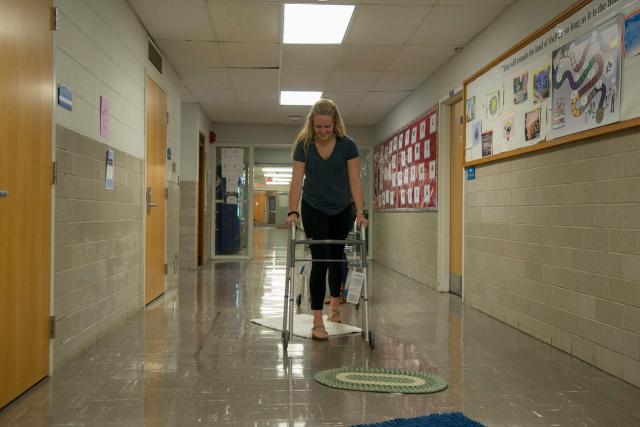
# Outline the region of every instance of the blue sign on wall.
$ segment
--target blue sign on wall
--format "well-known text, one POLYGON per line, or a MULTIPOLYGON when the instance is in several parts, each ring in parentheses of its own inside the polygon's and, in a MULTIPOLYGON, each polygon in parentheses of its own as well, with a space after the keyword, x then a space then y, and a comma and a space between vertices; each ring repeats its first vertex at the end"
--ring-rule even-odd
POLYGON ((475 166, 471 166, 467 168, 467 180, 475 180, 475 166))
POLYGON ((72 94, 70 89, 66 86, 62 84, 58 84, 57 89, 58 98, 57 100, 57 104, 68 111, 72 111, 72 94))

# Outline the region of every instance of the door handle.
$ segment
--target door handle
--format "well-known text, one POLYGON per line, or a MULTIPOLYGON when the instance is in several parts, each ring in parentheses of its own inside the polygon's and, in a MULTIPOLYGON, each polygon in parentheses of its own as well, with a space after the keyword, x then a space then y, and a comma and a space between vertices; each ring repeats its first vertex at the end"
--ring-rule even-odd
POLYGON ((0 190, 0 199, 3 198, 7 198, 9 197, 9 193, 8 191, 0 190))
POLYGON ((151 212, 151 208, 155 207, 159 207, 157 203, 153 203, 151 197, 151 187, 147 187, 146 194, 146 208, 147 214, 148 216, 151 212))

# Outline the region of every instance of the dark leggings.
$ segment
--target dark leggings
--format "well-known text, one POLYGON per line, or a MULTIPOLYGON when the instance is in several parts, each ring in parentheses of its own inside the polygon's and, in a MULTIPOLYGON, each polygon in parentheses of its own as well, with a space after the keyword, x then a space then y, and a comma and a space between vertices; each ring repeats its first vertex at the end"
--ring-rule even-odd
MULTIPOLYGON (((301 203, 302 220, 307 238, 317 240, 329 239, 338 240, 346 240, 353 221, 351 205, 339 213, 332 216, 312 207, 303 199, 301 203)), ((339 297, 343 279, 343 269, 340 262, 313 262, 310 279, 311 310, 322 310, 326 287, 326 281, 327 269, 329 272, 329 285, 331 297, 339 297)), ((310 246, 313 260, 328 259, 338 260, 344 257, 344 245, 337 244, 329 245, 319 244, 310 246)))

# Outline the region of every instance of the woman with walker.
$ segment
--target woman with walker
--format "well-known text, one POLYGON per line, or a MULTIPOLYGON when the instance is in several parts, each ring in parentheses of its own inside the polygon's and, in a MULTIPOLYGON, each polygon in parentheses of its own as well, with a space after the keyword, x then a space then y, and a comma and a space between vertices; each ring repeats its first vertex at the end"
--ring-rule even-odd
MULTIPOLYGON (((289 212, 286 221, 287 225, 297 222, 301 215, 307 238, 318 240, 328 239, 335 240, 346 240, 353 223, 353 208, 355 204, 356 227, 366 227, 368 222, 364 215, 364 200, 360 176, 360 159, 355 141, 346 135, 344 123, 334 102, 323 97, 313 105, 293 145, 293 168, 289 199, 289 212), (301 214, 297 210, 300 202, 301 214)), ((342 280, 342 269, 339 262, 315 262, 315 260, 342 260, 344 252, 344 244, 318 244, 310 246, 313 261, 310 279, 311 308, 313 312, 312 338, 318 340, 328 340, 328 335, 323 322, 322 312, 328 271, 330 292, 329 321, 340 323, 340 291, 342 280)))

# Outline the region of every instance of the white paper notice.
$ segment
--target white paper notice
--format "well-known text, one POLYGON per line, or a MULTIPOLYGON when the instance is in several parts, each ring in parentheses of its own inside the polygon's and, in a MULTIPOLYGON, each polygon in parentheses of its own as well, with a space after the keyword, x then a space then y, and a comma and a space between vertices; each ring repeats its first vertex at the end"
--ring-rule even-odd
POLYGON ((411 178, 411 182, 415 182, 416 180, 416 166, 414 165, 411 166, 410 174, 411 178))
POLYGON ((358 304, 362 287, 364 280, 364 273, 349 269, 348 274, 345 285, 348 289, 347 302, 353 304, 358 304))
POLYGON ((392 192, 390 193, 389 204, 393 206, 395 202, 394 199, 394 194, 396 193, 392 192))
POLYGON ((416 187, 414 193, 414 204, 419 205, 420 201, 420 188, 418 187, 416 187))
POLYGON ((411 142, 413 145, 416 141, 417 143, 417 127, 414 126, 412 129, 411 134, 411 142))
POLYGON ((426 121, 421 121, 420 125, 420 129, 419 138, 420 139, 422 140, 426 135, 426 121))
POLYGON ((437 118, 436 114, 433 114, 430 118, 430 133, 432 134, 436 132, 437 128, 437 118))
POLYGON ((398 171, 397 176, 397 185, 400 186, 403 184, 402 180, 403 174, 402 176, 402 171, 398 171))
POLYGON ((403 147, 403 134, 400 134, 399 136, 399 140, 398 147, 401 148, 403 147))
POLYGON ((397 175, 393 174, 391 176, 391 181, 392 187, 396 187, 396 176, 397 175))
POLYGON ((401 192, 401 205, 405 205, 406 203, 406 196, 405 189, 402 189, 401 192))
POLYGON ((430 184, 428 184, 424 186, 424 199, 425 203, 428 203, 430 199, 430 184))
POLYGON ((425 160, 431 157, 430 150, 430 140, 426 140, 424 143, 424 154, 423 159, 425 159, 425 160))
POLYGON ((430 161, 429 164, 429 179, 432 180, 436 178, 436 162, 434 161, 430 161))
POLYGON ((420 160, 420 143, 417 143, 414 148, 414 161, 416 161, 420 160))
POLYGON ((410 143, 410 129, 407 129, 404 135, 405 135, 405 146, 408 146, 410 143))
POLYGON ((419 166, 419 180, 421 180, 421 181, 425 179, 425 167, 424 163, 420 163, 419 166))
POLYGON ((408 173, 409 175, 409 171, 406 167, 403 172, 403 180, 406 185, 409 182, 408 177, 409 179, 408 173))
POLYGON ((407 150, 407 161, 409 164, 413 162, 413 151, 411 147, 410 146, 407 150))
POLYGON ((408 196, 408 204, 412 204, 413 200, 413 189, 409 188, 407 192, 408 196))

